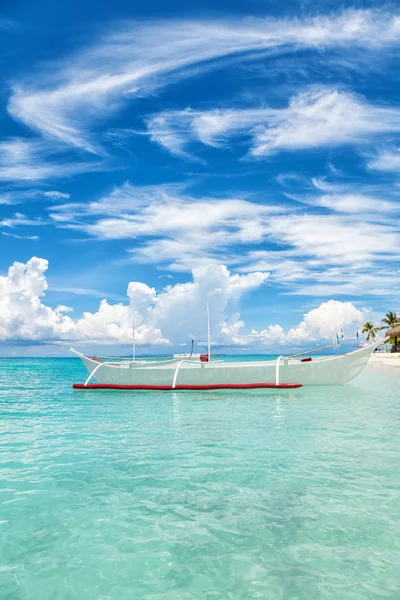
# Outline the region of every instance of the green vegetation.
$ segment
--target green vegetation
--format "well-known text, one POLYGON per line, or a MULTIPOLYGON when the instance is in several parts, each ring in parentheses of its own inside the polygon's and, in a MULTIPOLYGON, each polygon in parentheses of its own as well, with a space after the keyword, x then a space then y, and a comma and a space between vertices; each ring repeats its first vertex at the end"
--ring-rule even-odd
MULTIPOLYGON (((367 334, 366 337, 367 341, 375 341, 377 336, 377 332, 383 330, 387 330, 395 327, 400 325, 400 315, 396 315, 398 314, 389 310, 381 321, 383 325, 379 327, 375 327, 371 321, 367 321, 364 325, 362 329, 362 333, 367 334)), ((392 345, 392 352, 398 351, 398 339, 396 334, 394 337, 389 340, 392 345)))
POLYGON ((368 334, 366 336, 366 340, 369 341, 375 341, 377 332, 379 331, 379 328, 375 327, 374 326, 372 322, 368 321, 364 324, 364 325, 362 329, 362 333, 368 334))

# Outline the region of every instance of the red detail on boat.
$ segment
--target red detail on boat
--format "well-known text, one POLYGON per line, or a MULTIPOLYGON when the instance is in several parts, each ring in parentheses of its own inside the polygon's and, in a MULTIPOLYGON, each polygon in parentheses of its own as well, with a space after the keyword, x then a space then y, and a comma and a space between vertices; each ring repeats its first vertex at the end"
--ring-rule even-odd
POLYGON ((200 354, 200 362, 209 362, 209 358, 208 354, 200 354))
POLYGON ((310 357, 302 359, 301 360, 300 362, 311 362, 312 360, 312 358, 310 357))
POLYGON ((102 363, 104 361, 98 360, 96 356, 91 357, 87 355, 82 355, 86 358, 90 360, 94 361, 98 363, 102 363))
MULTIPOLYGON (((91 357, 86 355, 83 355, 84 357, 89 359, 93 361, 98 363, 105 364, 105 361, 100 360, 95 356, 91 357)), ((122 364, 120 363, 115 363, 107 362, 106 364, 109 366, 118 366, 118 367, 122 364)))
POLYGON ((229 384, 194 385, 177 385, 174 389, 172 386, 160 385, 134 385, 112 384, 85 384, 76 383, 72 385, 74 389, 88 389, 92 390, 97 389, 133 390, 166 390, 164 391, 197 390, 199 391, 204 390, 235 389, 255 389, 259 388, 270 389, 293 389, 302 387, 303 384, 297 383, 281 383, 277 385, 272 383, 229 384))

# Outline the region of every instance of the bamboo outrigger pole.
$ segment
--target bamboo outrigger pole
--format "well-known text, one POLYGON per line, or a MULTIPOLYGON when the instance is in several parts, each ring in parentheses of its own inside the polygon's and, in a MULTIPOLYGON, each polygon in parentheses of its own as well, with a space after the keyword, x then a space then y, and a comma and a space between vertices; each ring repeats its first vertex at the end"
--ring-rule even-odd
POLYGON ((313 350, 303 352, 286 357, 288 358, 292 358, 300 356, 307 354, 315 353, 323 350, 328 349, 333 347, 333 344, 327 346, 318 348, 313 350))

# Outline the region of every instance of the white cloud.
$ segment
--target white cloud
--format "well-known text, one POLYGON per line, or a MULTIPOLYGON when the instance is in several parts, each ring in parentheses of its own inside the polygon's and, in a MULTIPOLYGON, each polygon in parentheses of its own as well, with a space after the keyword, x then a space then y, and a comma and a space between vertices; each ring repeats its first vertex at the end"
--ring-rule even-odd
POLYGON ((354 336, 356 326, 364 321, 366 311, 358 309, 350 302, 342 302, 334 300, 330 300, 322 303, 319 307, 312 310, 305 314, 301 323, 296 327, 289 330, 287 334, 287 340, 289 343, 294 342, 301 342, 308 339, 329 339, 334 331, 339 331, 339 328, 343 328, 344 334, 354 336))
POLYGON ((65 305, 58 305, 55 310, 56 312, 61 313, 73 312, 73 308, 70 307, 65 305))
POLYGON ((47 224, 42 218, 38 217, 32 219, 28 217, 21 213, 14 213, 11 218, 6 218, 0 221, 0 227, 14 228, 22 226, 41 226, 47 224))
POLYGON ((46 191, 42 192, 43 196, 44 196, 53 200, 67 199, 71 198, 69 193, 65 193, 55 190, 51 190, 53 191, 46 191))
POLYGON ((259 270, 266 271, 270 271, 272 280, 286 285, 290 284, 291 286, 298 281, 306 280, 313 276, 316 277, 318 273, 313 274, 310 261, 302 257, 296 257, 291 250, 250 250, 242 260, 242 264, 238 270, 241 272, 250 272, 259 270))
POLYGON ((292 291, 293 295, 314 297, 326 297, 330 295, 341 296, 375 296, 381 300, 383 298, 398 297, 400 290, 398 271, 384 269, 384 276, 374 272, 370 273, 362 272, 358 274, 352 274, 345 271, 343 274, 335 273, 328 269, 326 275, 321 282, 310 281, 307 284, 292 291))
POLYGON ((344 260, 340 257, 325 260, 290 249, 290 250, 252 250, 244 257, 238 271, 244 273, 259 270, 268 270, 270 274, 270 280, 272 284, 278 284, 283 287, 287 294, 317 297, 328 297, 342 295, 357 297, 373 296, 384 297, 398 296, 400 292, 400 281, 397 264, 400 259, 399 252, 380 260, 378 255, 368 259, 363 258, 358 261, 355 256, 353 261, 344 260))
POLYGON ((305 203, 326 208, 338 213, 344 213, 364 215, 368 213, 375 215, 382 213, 386 214, 399 212, 400 206, 398 203, 386 200, 376 197, 376 198, 358 193, 343 193, 339 194, 326 194, 316 198, 302 199, 305 203))
POLYGON ((394 149, 392 150, 384 150, 377 154, 377 156, 368 162, 368 167, 373 170, 392 172, 400 172, 400 149, 394 149))
POLYGON ((26 239, 36 241, 40 238, 36 235, 32 236, 28 236, 13 234, 5 232, 1 232, 1 234, 5 236, 10 237, 17 239, 26 239))
POLYGON ((400 131, 400 109, 372 105, 353 95, 333 89, 317 88, 313 88, 296 96, 291 100, 286 111, 277 111, 275 115, 265 127, 257 130, 254 147, 251 152, 257 156, 269 154, 281 149, 296 149, 338 145, 361 142, 386 133, 400 131))
MULTIPOLYGON (((0 181, 14 181, 22 183, 47 180, 106 168, 104 157, 108 155, 92 130, 92 124, 99 119, 108 120, 126 103, 183 78, 196 76, 223 63, 220 59, 263 61, 267 52, 285 53, 303 48, 347 53, 354 48, 377 51, 400 44, 399 16, 386 11, 350 10, 323 17, 296 19, 257 19, 169 20, 154 22, 128 22, 116 24, 105 34, 98 34, 95 41, 77 53, 38 67, 33 75, 14 81, 8 107, 11 116, 39 133, 40 137, 12 138, 0 142, 0 181), (73 147, 103 156, 101 161, 72 160, 62 152, 73 147)), ((219 145, 232 135, 248 135, 251 139, 250 153, 255 156, 264 156, 281 150, 360 142, 385 133, 398 130, 398 114, 395 109, 369 105, 361 99, 339 91, 314 89, 294 98, 286 109, 260 108, 201 112, 165 113, 149 119, 149 131, 153 139, 174 153, 188 157, 187 140, 195 140, 207 145, 219 145)))
MULTIPOLYGON (((132 339, 132 311, 128 305, 117 304, 111 305, 106 300, 102 300, 96 313, 85 313, 80 319, 74 320, 63 313, 70 311, 68 307, 61 305, 54 309, 46 305, 41 301, 48 287, 45 275, 48 265, 47 259, 33 257, 25 264, 16 262, 10 268, 7 275, 0 277, 0 340, 23 340, 40 341, 85 340, 108 343, 129 343, 132 339)), ((138 321, 136 334, 138 342, 150 344, 166 344, 165 340, 158 329, 138 321)))
POLYGON ((357 215, 351 218, 347 215, 318 215, 307 214, 303 215, 274 216, 270 218, 268 230, 269 236, 279 244, 290 245, 293 249, 290 255, 295 256, 312 257, 325 268, 332 262, 340 265, 361 263, 368 260, 393 259, 393 249, 399 247, 400 241, 400 233, 396 224, 385 224, 360 221, 357 215))
POLYGON ((196 111, 190 110, 165 112, 148 119, 147 124, 150 138, 164 147, 174 154, 189 157, 188 144, 195 141, 211 146, 222 146, 231 136, 246 135, 250 140, 250 155, 255 157, 266 156, 284 150, 295 150, 328 146, 363 143, 391 132, 400 132, 400 109, 369 104, 363 99, 347 92, 330 88, 313 86, 307 90, 297 94, 291 99, 287 108, 255 108, 196 111))
POLYGON ((305 212, 304 206, 270 205, 267 198, 250 201, 238 198, 197 198, 189 195, 183 185, 138 187, 126 183, 98 201, 86 204, 70 203, 52 207, 52 218, 59 227, 71 227, 102 240, 127 239, 135 240, 135 247, 130 252, 133 261, 158 264, 175 271, 186 271, 212 263, 218 264, 222 262, 243 272, 270 271, 272 280, 291 292, 327 296, 337 293, 366 294, 377 294, 378 288, 398 290, 394 282, 399 278, 394 272, 391 286, 381 284, 382 270, 399 259, 400 231, 395 218, 397 205, 392 201, 351 191, 335 193, 300 199, 308 205, 305 212), (365 280, 366 270, 372 279, 365 280))
POLYGON ((41 160, 43 152, 43 144, 39 141, 29 140, 25 140, 21 138, 14 138, 9 140, 0 142, 0 180, 7 181, 19 180, 30 181, 45 179, 53 174, 54 166, 43 164, 41 160))
POLYGON ((356 323, 361 323, 365 317, 365 309, 359 310, 351 303, 331 300, 308 312, 299 324, 285 332, 281 325, 273 324, 258 332, 244 333, 245 325, 238 313, 229 314, 231 308, 245 295, 261 287, 269 277, 267 272, 254 272, 243 275, 233 274, 223 265, 209 265, 194 269, 192 281, 168 286, 158 292, 143 282, 130 282, 127 291, 129 303, 110 304, 103 298, 96 313, 85 312, 82 317, 74 319, 66 314, 72 312, 72 307, 60 305, 53 309, 45 304, 43 299, 48 287, 45 275, 48 265, 45 259, 33 257, 25 264, 16 262, 10 268, 7 275, 0 277, 0 341, 65 342, 88 342, 106 344, 130 344, 132 340, 132 325, 135 321, 136 340, 139 344, 154 345, 178 345, 194 339, 203 344, 206 338, 206 326, 205 303, 209 299, 212 321, 212 337, 214 342, 224 345, 249 346, 303 345, 318 340, 330 339, 333 331, 343 327, 345 335, 354 333, 356 323))
POLYGON ((195 198, 187 193, 183 186, 172 185, 135 187, 126 182, 121 188, 116 188, 107 196, 96 202, 85 204, 70 203, 52 207, 52 217, 59 226, 71 227, 103 240, 124 239, 124 238, 140 240, 133 252, 135 259, 145 262, 175 262, 175 268, 189 269, 197 265, 224 260, 222 253, 229 247, 240 244, 261 242, 264 232, 264 222, 267 216, 281 212, 282 208, 273 205, 259 204, 239 198, 195 198))
MULTIPOLYGON (((360 47, 377 49, 399 44, 399 18, 390 12, 361 10, 350 10, 323 17, 299 19, 199 20, 170 20, 142 23, 126 22, 105 35, 98 35, 95 43, 78 54, 70 56, 52 66, 50 75, 48 65, 29 80, 15 82, 8 109, 12 116, 45 135, 92 152, 103 153, 99 146, 88 131, 88 123, 95 117, 107 117, 118 109, 122 101, 148 93, 177 79, 192 75, 214 66, 216 59, 232 56, 243 56, 257 58, 259 52, 269 50, 287 52, 288 47, 316 49, 360 47)), ((263 144, 268 150, 272 144, 268 137, 263 144)))
POLYGON ((14 203, 13 200, 12 195, 9 193, 2 193, 4 194, 0 195, 0 205, 10 205, 14 203))
POLYGON ((350 302, 342 302, 334 300, 329 300, 305 314, 303 319, 297 326, 290 329, 286 332, 280 325, 276 324, 260 331, 254 331, 249 334, 242 334, 241 330, 245 324, 236 316, 228 323, 224 323, 223 332, 232 339, 233 343, 242 346, 260 346, 275 347, 279 345, 285 346, 289 345, 300 346, 322 340, 331 340, 333 333, 343 331, 345 336, 354 337, 356 331, 366 318, 366 309, 358 309, 350 302))
POLYGON ((65 341, 89 341, 101 343, 118 343, 127 344, 132 342, 132 325, 135 321, 135 337, 138 344, 161 345, 176 343, 194 335, 204 338, 206 297, 210 299, 213 321, 216 325, 215 336, 219 335, 218 326, 229 303, 237 301, 245 294, 260 287, 267 279, 268 273, 231 274, 225 266, 210 265, 193 271, 193 281, 169 286, 158 292, 144 283, 131 281, 128 286, 129 304, 109 304, 106 299, 101 300, 98 311, 94 313, 85 312, 82 317, 75 320, 65 314, 72 311, 70 307, 60 305, 54 310, 42 301, 48 286, 45 275, 49 263, 45 259, 33 257, 25 264, 16 262, 10 268, 7 275, 0 277, 0 340, 65 341))
POLYGON ((36 189, 18 189, 6 190, 0 193, 0 205, 11 205, 23 203, 32 200, 42 199, 43 197, 56 200, 64 199, 66 200, 70 198, 70 194, 56 191, 48 191, 40 189, 36 189))
MULTIPOLYGON (((42 141, 38 139, 11 138, 11 139, 0 141, 0 181, 23 183, 30 182, 40 181, 52 178, 61 178, 84 172, 97 170, 101 167, 99 162, 90 162, 86 161, 78 162, 72 162, 63 155, 59 147, 42 141)), ((101 168, 106 168, 102 164, 101 168)))

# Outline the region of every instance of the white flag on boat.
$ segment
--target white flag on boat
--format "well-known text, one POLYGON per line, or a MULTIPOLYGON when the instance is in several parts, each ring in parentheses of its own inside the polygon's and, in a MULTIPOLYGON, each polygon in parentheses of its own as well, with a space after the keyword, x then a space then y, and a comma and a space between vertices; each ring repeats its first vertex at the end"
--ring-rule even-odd
POLYGON ((332 339, 334 350, 337 350, 338 349, 337 342, 337 337, 335 332, 332 336, 332 339))

